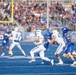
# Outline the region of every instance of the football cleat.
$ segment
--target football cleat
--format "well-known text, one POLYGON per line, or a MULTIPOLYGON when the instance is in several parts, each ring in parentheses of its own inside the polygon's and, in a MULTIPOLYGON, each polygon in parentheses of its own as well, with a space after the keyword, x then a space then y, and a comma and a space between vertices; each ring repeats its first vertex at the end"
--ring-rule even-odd
POLYGON ((63 62, 60 62, 55 65, 63 65, 63 62))
POLYGON ((51 63, 53 66, 54 64, 54 60, 52 58, 51 63))
POLYGON ((27 57, 29 55, 24 55, 24 57, 27 57))
POLYGON ((35 62, 35 60, 30 60, 29 63, 35 62))
POLYGON ((72 65, 71 63, 71 66, 76 66, 76 61, 74 61, 72 65))
POLYGON ((4 51, 1 55, 2 56, 6 55, 5 54, 4 51))
POLYGON ((72 55, 76 55, 76 52, 74 51, 73 50, 72 55))
POLYGON ((10 55, 10 57, 13 57, 15 55, 10 55))

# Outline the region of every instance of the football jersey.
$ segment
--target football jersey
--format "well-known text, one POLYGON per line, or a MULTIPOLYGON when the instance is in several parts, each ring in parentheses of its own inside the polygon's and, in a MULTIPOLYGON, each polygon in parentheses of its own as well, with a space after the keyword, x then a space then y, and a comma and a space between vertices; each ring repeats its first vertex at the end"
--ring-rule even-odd
POLYGON ((36 46, 37 45, 43 44, 44 39, 43 35, 38 35, 40 36, 36 36, 35 39, 38 40, 39 38, 39 42, 35 42, 36 46))
POLYGON ((66 34, 65 33, 63 37, 66 42, 66 43, 68 46, 72 44, 70 35, 67 33, 66 34))
POLYGON ((21 33, 19 32, 13 31, 12 33, 13 37, 12 35, 13 39, 14 42, 19 42, 21 37, 21 33))
MULTIPOLYGON (((44 35, 44 46, 46 49, 47 51, 49 47, 49 43, 48 40, 47 35, 44 35), (48 43, 45 43, 46 42, 48 43)), ((50 41, 52 39, 51 36, 49 36, 50 38, 49 37, 50 41)))
POLYGON ((59 44, 64 43, 64 40, 60 34, 53 33, 52 36, 52 37, 55 36, 56 36, 56 37, 55 41, 59 44))
POLYGON ((3 35, 3 40, 7 41, 5 42, 9 41, 9 37, 11 33, 12 32, 5 32, 4 37, 3 35))

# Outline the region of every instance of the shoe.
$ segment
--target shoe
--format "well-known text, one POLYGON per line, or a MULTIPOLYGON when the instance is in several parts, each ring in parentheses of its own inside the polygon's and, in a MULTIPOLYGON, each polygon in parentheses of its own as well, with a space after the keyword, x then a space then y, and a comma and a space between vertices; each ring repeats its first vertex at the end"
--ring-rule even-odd
POLYGON ((8 52, 10 53, 8 54, 13 55, 13 52, 11 51, 8 52))
POLYGON ((35 60, 30 60, 29 63, 35 62, 35 60))
POLYGON ((8 51, 8 54, 10 54, 10 51, 8 51))
POLYGON ((51 63, 53 66, 54 64, 54 60, 52 58, 51 63))
POLYGON ((29 55, 24 55, 24 57, 27 57, 29 55))
POLYGON ((76 66, 76 61, 74 61, 72 65, 71 63, 71 66, 76 66))
POLYGON ((15 55, 10 55, 10 57, 13 57, 15 55))
POLYGON ((76 55, 76 52, 74 51, 73 50, 72 55, 76 55))
POLYGON ((63 65, 63 62, 60 62, 55 65, 63 65))
POLYGON ((10 50, 8 53, 9 54, 11 54, 10 50))
POLYGON ((4 51, 1 55, 2 56, 6 55, 5 54, 4 51))

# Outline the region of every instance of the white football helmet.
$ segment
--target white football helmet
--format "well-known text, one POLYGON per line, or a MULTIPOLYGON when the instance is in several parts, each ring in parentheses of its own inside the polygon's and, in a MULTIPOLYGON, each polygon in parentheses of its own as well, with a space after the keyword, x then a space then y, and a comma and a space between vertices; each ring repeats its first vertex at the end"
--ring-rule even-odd
POLYGON ((13 30, 18 31, 20 29, 17 27, 13 30))
POLYGON ((36 30, 35 32, 36 36, 38 36, 42 35, 41 30, 36 30))

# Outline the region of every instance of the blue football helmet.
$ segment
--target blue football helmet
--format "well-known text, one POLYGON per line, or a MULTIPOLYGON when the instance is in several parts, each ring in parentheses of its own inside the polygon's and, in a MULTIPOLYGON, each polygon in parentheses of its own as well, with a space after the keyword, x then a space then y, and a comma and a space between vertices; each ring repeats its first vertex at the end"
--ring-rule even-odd
POLYGON ((63 33, 66 33, 70 30, 66 27, 63 27, 62 29, 63 33))
POLYGON ((52 35, 49 31, 48 33, 47 31, 46 36, 51 36, 52 35))

